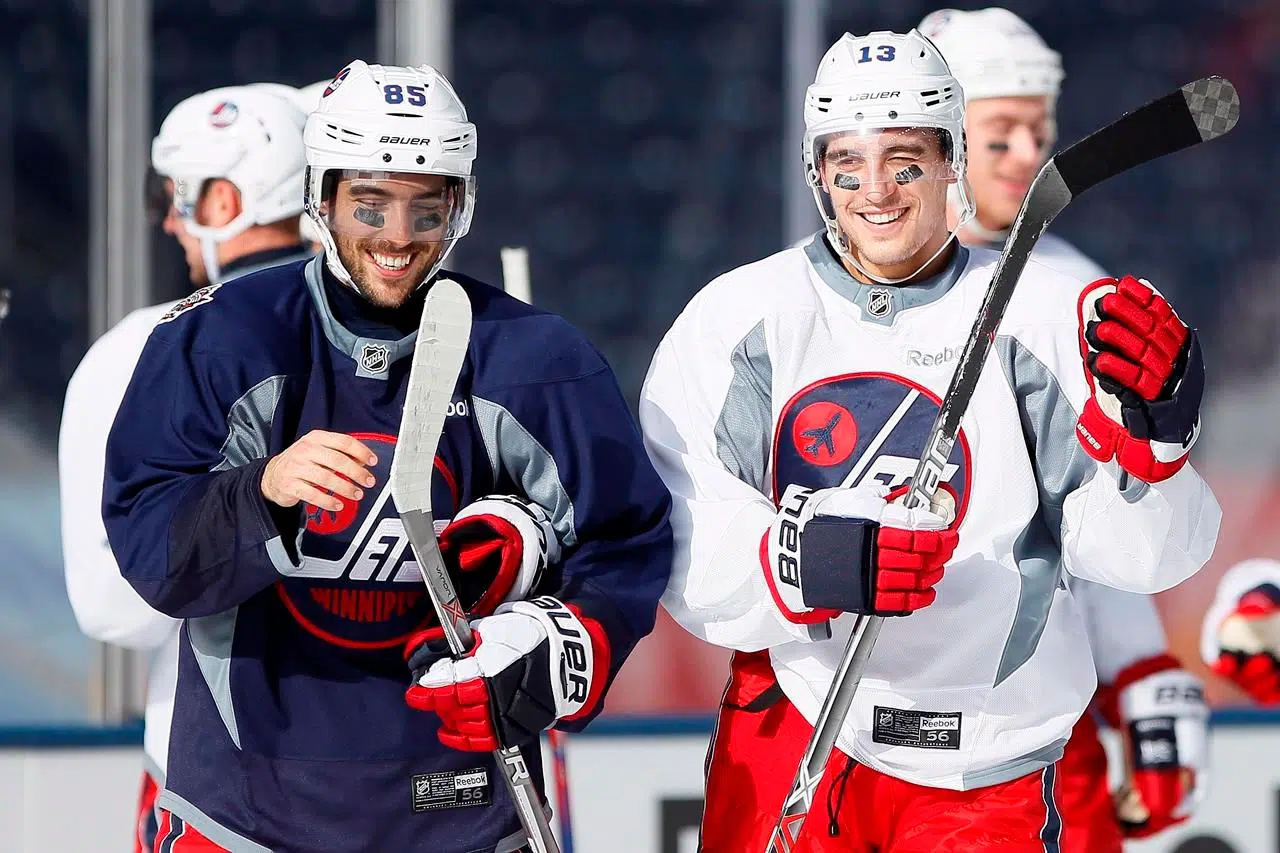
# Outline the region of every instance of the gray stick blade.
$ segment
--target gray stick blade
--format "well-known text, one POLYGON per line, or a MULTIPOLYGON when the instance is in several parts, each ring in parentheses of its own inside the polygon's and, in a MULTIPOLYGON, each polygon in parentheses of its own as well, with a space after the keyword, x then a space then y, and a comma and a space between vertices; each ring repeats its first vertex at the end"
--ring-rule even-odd
POLYGON ((1207 141, 1222 136, 1235 127, 1240 116, 1240 103, 1237 91, 1232 83, 1224 77, 1210 76, 1185 85, 1180 88, 1203 140, 1207 141))
POLYGON ((448 279, 440 279, 432 285, 425 301, 416 343, 399 434, 390 473, 391 494, 400 513, 415 510, 430 513, 431 482, 436 452, 450 401, 465 358, 471 330, 471 307, 469 299, 460 285, 448 279))

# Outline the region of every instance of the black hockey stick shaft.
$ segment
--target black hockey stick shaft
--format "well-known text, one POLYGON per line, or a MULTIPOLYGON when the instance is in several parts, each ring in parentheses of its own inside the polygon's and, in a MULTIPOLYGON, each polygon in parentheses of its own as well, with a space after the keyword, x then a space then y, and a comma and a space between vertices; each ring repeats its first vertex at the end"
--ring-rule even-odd
MULTIPOLYGON (((943 473, 1001 321, 1035 245, 1054 218, 1078 195, 1103 181, 1142 164, 1226 134, 1239 119, 1239 98, 1232 83, 1217 76, 1194 81, 1118 119, 1051 158, 1038 173, 1016 218, 914 474, 905 502, 909 507, 930 506, 943 481, 943 473)), ((765 853, 789 853, 795 844, 837 738, 847 716, 865 666, 879 634, 884 617, 858 616, 780 817, 765 853)))

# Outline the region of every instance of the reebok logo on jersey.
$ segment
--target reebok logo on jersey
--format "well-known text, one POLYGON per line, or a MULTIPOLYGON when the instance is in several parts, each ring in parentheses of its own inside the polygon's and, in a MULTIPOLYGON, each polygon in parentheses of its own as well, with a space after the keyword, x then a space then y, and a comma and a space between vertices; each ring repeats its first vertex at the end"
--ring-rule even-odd
POLYGON ((912 366, 923 367, 933 367, 945 365, 958 360, 961 351, 960 347, 944 347, 940 350, 930 352, 910 347, 906 351, 906 363, 912 366))

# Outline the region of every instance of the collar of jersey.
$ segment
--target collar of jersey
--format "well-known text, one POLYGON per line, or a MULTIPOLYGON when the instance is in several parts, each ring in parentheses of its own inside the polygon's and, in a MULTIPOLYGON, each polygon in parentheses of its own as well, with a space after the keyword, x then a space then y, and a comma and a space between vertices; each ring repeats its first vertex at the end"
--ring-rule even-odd
POLYGON ((959 279, 968 261, 969 255, 968 249, 958 243, 949 263, 941 272, 920 282, 896 285, 866 284, 852 277, 828 243, 823 232, 818 232, 803 248, 819 278, 840 296, 858 306, 862 320, 874 324, 890 327, 898 315, 905 311, 935 302, 947 293, 959 279), (873 301, 877 302, 877 311, 871 311, 873 301), (888 309, 879 308, 887 299, 888 309))
POLYGON ((304 266, 304 276, 326 337, 335 348, 349 356, 353 361, 360 362, 359 352, 365 348, 366 343, 375 343, 388 349, 387 365, 408 356, 413 352, 416 335, 416 331, 394 341, 373 341, 369 338, 358 336, 341 324, 334 315, 325 293, 322 276, 324 257, 322 252, 304 266))

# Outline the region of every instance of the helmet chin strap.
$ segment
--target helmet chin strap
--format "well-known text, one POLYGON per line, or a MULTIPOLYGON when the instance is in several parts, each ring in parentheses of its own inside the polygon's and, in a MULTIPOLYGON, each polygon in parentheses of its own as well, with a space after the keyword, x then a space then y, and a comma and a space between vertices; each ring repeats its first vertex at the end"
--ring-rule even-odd
MULTIPOLYGON (((992 244, 1001 244, 1007 239, 1012 226, 998 230, 989 229, 982 225, 975 212, 968 220, 962 223, 962 227, 971 233, 981 242, 992 244)), ((948 191, 948 202, 950 209, 963 216, 964 205, 954 186, 948 191)))
POLYGON ((222 272, 218 257, 219 246, 224 242, 242 233, 253 225, 253 220, 243 211, 240 215, 225 225, 218 227, 210 227, 201 225, 192 218, 184 218, 183 222, 186 232, 200 241, 201 254, 208 280, 212 284, 222 284, 222 272))
POLYGON ((895 285, 910 281, 922 271, 930 266, 957 238, 960 226, 950 232, 947 238, 943 243, 930 257, 913 272, 904 277, 894 279, 882 277, 868 271, 855 259, 848 247, 848 241, 846 235, 839 228, 838 224, 829 222, 827 227, 829 240, 841 257, 852 265, 860 274, 877 283, 888 285, 895 285))
MULTIPOLYGON (((341 260, 331 232, 323 217, 306 214, 316 226, 324 252, 326 266, 338 280, 368 300, 368 294, 364 292, 356 282, 341 260)), ((428 269, 421 281, 412 288, 415 292, 429 282, 441 268, 458 240, 449 240, 438 258, 428 269)))

